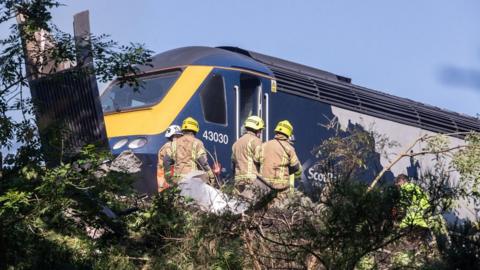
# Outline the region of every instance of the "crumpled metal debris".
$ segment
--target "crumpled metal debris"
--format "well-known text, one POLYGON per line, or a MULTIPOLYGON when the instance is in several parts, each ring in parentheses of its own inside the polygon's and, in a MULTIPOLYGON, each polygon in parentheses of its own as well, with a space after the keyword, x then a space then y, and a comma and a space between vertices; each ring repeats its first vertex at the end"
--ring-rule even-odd
POLYGON ((141 167, 142 163, 140 159, 139 158, 135 156, 134 152, 131 150, 127 150, 122 152, 114 159, 110 165, 110 171, 129 173, 137 173, 141 171, 141 167))
POLYGON ((100 178, 105 176, 111 171, 131 174, 138 173, 141 171, 142 162, 139 158, 135 156, 134 152, 131 150, 127 150, 120 153, 113 161, 107 160, 100 165, 94 174, 95 178, 100 178))

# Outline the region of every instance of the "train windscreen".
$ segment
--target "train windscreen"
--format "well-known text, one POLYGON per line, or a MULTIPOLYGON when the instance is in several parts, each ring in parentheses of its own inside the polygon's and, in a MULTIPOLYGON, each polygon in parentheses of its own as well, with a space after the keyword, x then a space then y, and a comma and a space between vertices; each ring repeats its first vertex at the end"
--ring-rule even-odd
POLYGON ((136 87, 132 85, 125 84, 122 86, 119 84, 115 84, 109 87, 101 96, 102 109, 104 113, 115 112, 143 107, 148 107, 160 102, 178 78, 181 72, 179 71, 175 71, 142 78, 139 81, 139 86, 136 87))

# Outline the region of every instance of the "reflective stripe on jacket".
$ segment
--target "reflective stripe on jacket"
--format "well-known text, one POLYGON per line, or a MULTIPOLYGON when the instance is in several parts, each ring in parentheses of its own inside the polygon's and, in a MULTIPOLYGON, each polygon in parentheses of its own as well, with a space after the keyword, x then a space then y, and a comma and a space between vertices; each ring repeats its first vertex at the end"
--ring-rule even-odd
POLYGON ((267 142, 263 143, 259 152, 260 170, 262 177, 267 181, 275 188, 285 188, 289 186, 289 174, 294 173, 299 176, 301 172, 301 165, 296 154, 293 146, 288 142, 288 138, 282 134, 276 134, 274 139, 267 142), (294 172, 290 172, 291 168, 295 168, 294 172))
POLYGON ((257 164, 259 163, 258 156, 262 142, 253 132, 247 131, 244 135, 235 142, 232 147, 232 162, 234 163, 235 175, 235 180, 236 182, 240 181, 245 182, 252 183, 255 181, 258 171, 257 164))
POLYGON ((174 168, 175 178, 180 178, 189 173, 196 170, 205 169, 200 167, 197 161, 202 157, 206 159, 206 152, 203 143, 192 134, 187 133, 174 141, 172 144, 172 158, 174 162, 174 168))
POLYGON ((172 154, 172 143, 173 142, 169 141, 162 146, 158 152, 158 157, 157 170, 163 170, 166 177, 167 176, 168 177, 170 172, 170 168, 166 168, 166 171, 165 169, 164 162, 166 157, 170 157, 172 154))

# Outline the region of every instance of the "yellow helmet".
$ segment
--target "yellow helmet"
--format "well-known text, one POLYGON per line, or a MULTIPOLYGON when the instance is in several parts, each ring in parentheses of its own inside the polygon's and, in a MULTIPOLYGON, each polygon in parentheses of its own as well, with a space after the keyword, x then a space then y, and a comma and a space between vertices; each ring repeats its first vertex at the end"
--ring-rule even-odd
POLYGON ((249 116, 245 121, 245 126, 246 128, 250 128, 256 131, 263 129, 265 127, 264 122, 260 117, 256 116, 249 116))
POLYGON ((277 132, 281 133, 289 137, 292 135, 293 131, 293 127, 289 121, 288 120, 284 120, 279 122, 278 123, 274 131, 277 132))
POLYGON ((199 131, 199 125, 197 121, 193 118, 191 117, 187 117, 187 118, 183 120, 181 129, 183 130, 181 131, 189 130, 187 131, 192 131, 196 133, 199 131))

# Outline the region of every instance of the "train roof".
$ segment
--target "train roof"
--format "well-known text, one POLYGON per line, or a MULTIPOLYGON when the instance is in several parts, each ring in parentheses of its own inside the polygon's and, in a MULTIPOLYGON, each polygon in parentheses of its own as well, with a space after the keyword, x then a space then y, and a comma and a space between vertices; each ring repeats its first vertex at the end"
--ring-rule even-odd
POLYGON ((264 65, 255 60, 250 57, 218 48, 198 46, 192 46, 190 47, 184 47, 171 50, 155 55, 152 59, 151 66, 140 66, 141 71, 148 71, 152 69, 158 69, 191 65, 203 65, 236 68, 241 68, 250 70, 265 74, 266 75, 273 76, 272 72, 264 65))
POLYGON ((480 133, 480 119, 422 103, 388 94, 352 84, 350 78, 290 61, 235 47, 213 47, 193 46, 175 49, 155 55, 149 67, 145 66, 140 67, 141 71, 191 65, 204 65, 247 69, 275 77, 279 91, 319 101, 349 110, 421 128, 427 130, 440 133, 453 133, 475 131, 480 133))
POLYGON ((477 118, 414 101, 406 98, 399 97, 352 84, 350 78, 278 58, 235 47, 218 47, 223 49, 249 57, 267 66, 272 72, 277 82, 278 90, 283 92, 316 100, 349 110, 421 128, 427 130, 440 133, 460 133, 473 131, 480 132, 480 120, 477 118))

